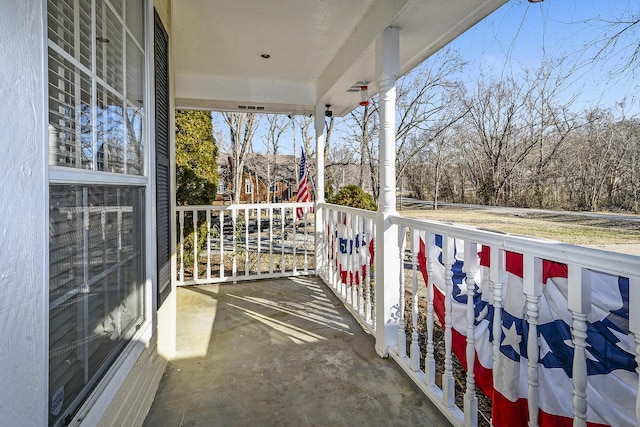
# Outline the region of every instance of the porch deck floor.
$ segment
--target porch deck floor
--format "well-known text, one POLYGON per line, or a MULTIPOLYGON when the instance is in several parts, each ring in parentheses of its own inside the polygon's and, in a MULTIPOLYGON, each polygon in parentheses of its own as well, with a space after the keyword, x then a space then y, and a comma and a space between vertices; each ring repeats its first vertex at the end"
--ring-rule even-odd
POLYGON ((449 426, 448 422, 392 360, 380 358, 374 350, 374 338, 365 332, 330 290, 315 276, 229 284, 178 288, 177 357, 168 364, 151 409, 145 421, 144 426, 437 426, 449 426))

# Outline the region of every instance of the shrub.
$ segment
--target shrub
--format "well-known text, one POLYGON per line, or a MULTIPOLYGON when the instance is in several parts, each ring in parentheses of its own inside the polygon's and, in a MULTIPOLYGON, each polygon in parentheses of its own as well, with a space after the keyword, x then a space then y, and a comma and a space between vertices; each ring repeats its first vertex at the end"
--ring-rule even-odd
POLYGON ((377 211, 378 207, 371 195, 367 194, 362 188, 356 185, 347 185, 339 190, 339 192, 333 197, 327 200, 330 203, 362 209, 368 210, 377 211))

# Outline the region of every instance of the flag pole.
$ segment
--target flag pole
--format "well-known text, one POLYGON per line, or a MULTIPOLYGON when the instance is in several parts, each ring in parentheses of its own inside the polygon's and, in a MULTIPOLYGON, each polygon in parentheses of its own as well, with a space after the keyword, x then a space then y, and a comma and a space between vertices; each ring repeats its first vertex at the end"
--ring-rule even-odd
POLYGON ((308 169, 309 167, 309 172, 308 177, 311 184, 312 189, 314 196, 314 201, 317 200, 317 196, 316 189, 312 174, 311 173, 310 168, 308 165, 308 161, 307 164, 308 169))

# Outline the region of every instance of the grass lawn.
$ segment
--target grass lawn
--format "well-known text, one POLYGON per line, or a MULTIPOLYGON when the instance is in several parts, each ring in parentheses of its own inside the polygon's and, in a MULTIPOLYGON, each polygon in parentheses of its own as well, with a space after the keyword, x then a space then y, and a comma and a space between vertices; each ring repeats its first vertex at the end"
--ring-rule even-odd
POLYGON ((634 221, 627 221, 616 218, 595 218, 576 214, 546 214, 542 213, 520 214, 499 213, 486 210, 465 209, 444 207, 437 210, 400 210, 401 215, 411 217, 465 224, 481 228, 515 234, 539 237, 579 245, 591 246, 614 245, 640 245, 640 222, 634 221))

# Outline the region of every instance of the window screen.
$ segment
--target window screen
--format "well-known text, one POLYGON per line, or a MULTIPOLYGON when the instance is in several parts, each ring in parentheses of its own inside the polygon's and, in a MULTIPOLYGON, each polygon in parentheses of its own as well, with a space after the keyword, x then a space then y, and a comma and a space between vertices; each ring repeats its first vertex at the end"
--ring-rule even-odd
POLYGON ((50 420, 54 421, 91 387, 143 319, 144 246, 143 231, 143 213, 144 189, 124 186, 51 185, 50 190, 50 355, 49 375, 51 407, 50 420))

